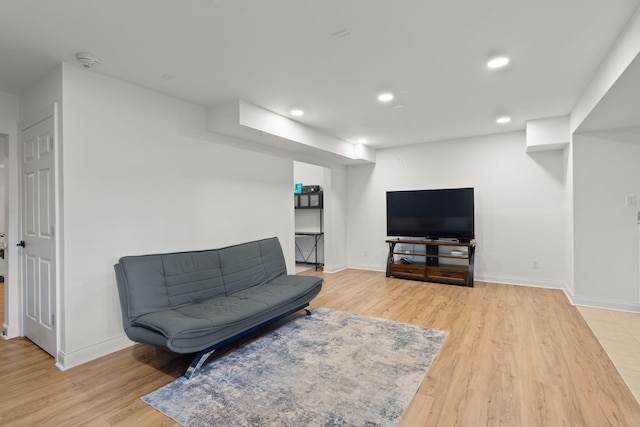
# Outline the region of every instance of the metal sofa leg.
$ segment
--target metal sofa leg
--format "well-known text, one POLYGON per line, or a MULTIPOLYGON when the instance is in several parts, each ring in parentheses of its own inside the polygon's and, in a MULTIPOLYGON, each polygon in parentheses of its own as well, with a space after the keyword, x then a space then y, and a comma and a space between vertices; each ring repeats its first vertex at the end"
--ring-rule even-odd
POLYGON ((200 368, 209 357, 209 356, 215 352, 215 349, 211 350, 207 349, 197 354, 191 363, 184 375, 188 380, 192 376, 194 372, 200 368))

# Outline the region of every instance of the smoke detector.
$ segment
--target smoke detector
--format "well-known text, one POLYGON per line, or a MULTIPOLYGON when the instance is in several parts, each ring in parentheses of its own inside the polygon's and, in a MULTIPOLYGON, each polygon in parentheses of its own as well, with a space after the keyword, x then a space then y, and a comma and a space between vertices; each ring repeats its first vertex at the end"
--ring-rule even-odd
POLYGON ((83 66, 84 68, 89 69, 93 68, 93 67, 101 64, 101 60, 93 54, 89 53, 77 53, 76 58, 77 62, 83 66))

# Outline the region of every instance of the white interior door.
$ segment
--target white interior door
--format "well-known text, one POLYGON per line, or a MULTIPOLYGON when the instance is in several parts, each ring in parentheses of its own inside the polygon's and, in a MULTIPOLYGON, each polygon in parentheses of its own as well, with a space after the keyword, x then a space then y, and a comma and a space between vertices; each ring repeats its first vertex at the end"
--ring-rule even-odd
POLYGON ((23 248, 24 324, 24 335, 51 355, 56 356, 55 308, 56 291, 55 274, 55 251, 53 235, 54 229, 54 156, 53 152, 54 140, 54 117, 50 117, 22 131, 21 136, 22 178, 22 235, 24 240, 19 243, 23 248))

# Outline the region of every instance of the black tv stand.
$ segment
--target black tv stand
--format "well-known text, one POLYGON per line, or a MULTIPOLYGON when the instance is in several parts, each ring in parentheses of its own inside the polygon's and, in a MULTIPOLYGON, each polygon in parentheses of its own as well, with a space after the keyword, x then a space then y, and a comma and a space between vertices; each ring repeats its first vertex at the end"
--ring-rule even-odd
POLYGON ((411 240, 399 238, 395 240, 385 240, 389 245, 389 251, 386 270, 386 276, 425 281, 474 287, 474 263, 475 241, 464 242, 441 240, 411 240), (424 251, 413 250, 409 251, 396 251, 397 244, 418 246, 424 246, 424 251), (420 259, 417 261, 413 261, 409 264, 403 261, 407 256, 420 259), (461 250, 462 255, 452 254, 451 249, 461 250))

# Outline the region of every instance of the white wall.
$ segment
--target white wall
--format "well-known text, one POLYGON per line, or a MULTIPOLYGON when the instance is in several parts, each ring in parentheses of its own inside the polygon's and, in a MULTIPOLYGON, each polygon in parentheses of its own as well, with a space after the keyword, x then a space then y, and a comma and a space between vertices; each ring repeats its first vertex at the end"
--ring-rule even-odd
POLYGON ((16 95, 3 92, 0 92, 0 123, 8 123, 17 124, 19 120, 19 97, 16 95))
POLYGON ((574 183, 573 160, 573 135, 571 135, 570 143, 563 151, 563 159, 565 175, 564 202, 564 219, 563 223, 564 231, 564 278, 568 294, 571 298, 575 292, 574 285, 574 223, 573 218, 574 210, 573 199, 574 183))
POLYGON ((325 230, 329 230, 325 236, 325 260, 324 273, 333 273, 347 268, 347 252, 346 248, 347 236, 347 206, 346 202, 347 198, 347 167, 340 165, 334 165, 333 167, 324 170, 326 176, 330 174, 330 179, 325 177, 325 185, 331 195, 325 200, 325 230))
POLYGON ((64 339, 61 346, 59 365, 67 368, 107 353, 129 343, 124 339, 113 268, 119 257, 126 255, 223 247, 227 245, 278 235, 283 246, 289 271, 293 269, 293 212, 291 200, 293 173, 292 161, 251 152, 216 143, 218 136, 206 132, 206 108, 195 105, 69 65, 63 64, 63 103, 64 145, 63 153, 64 255, 63 300, 64 304, 64 339))
POLYGON ((51 106, 54 102, 60 104, 62 103, 62 65, 61 63, 40 79, 32 86, 24 92, 20 94, 20 122, 30 121, 33 117, 41 115, 43 111, 51 106))
POLYGON ((572 134, 585 120, 614 84, 620 77, 638 54, 640 54, 640 19, 640 6, 630 19, 607 54, 598 70, 581 95, 570 115, 570 130, 572 134))
POLYGON ((325 186, 324 167, 302 162, 294 161, 294 183, 301 183, 304 185, 320 185, 324 191, 325 186))
POLYGON ((640 195, 640 169, 637 164, 640 157, 640 127, 597 132, 581 135, 574 135, 574 197, 575 267, 574 300, 577 304, 590 305, 620 309, 640 311, 640 290, 638 268, 638 213, 640 206, 626 206, 625 196, 631 194, 640 195))
POLYGON ((387 252, 386 237, 386 191, 420 189, 475 187, 475 217, 476 239, 478 244, 475 268, 477 280, 560 288, 564 287, 564 243, 563 221, 564 172, 562 152, 555 151, 526 154, 524 132, 505 134, 423 144, 377 151, 377 165, 350 166, 347 171, 348 179, 347 257, 349 267, 384 270, 387 252), (539 269, 532 268, 534 258, 538 261, 539 269))

